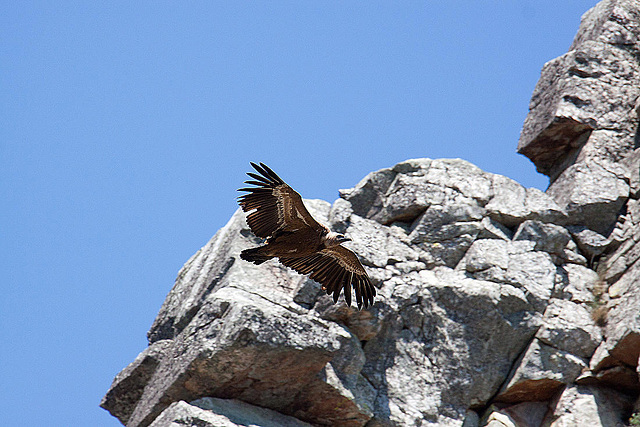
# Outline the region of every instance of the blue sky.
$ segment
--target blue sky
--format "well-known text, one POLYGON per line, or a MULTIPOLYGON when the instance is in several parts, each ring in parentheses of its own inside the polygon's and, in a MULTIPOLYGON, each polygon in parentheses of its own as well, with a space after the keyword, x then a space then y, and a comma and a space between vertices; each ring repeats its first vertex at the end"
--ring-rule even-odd
POLYGON ((566 52, 578 28, 580 16, 597 2, 572 0, 384 2, 1 2, 0 9, 0 201, 2 208, 0 263, 3 275, 0 300, 0 327, 2 332, 0 406, 3 422, 13 426, 116 426, 120 423, 97 405, 116 374, 146 347, 146 333, 181 267, 228 219, 236 208, 235 199, 251 160, 266 162, 305 197, 334 201, 340 188, 350 188, 369 172, 414 157, 461 157, 491 172, 504 174, 525 185, 546 189, 547 181, 528 160, 514 152, 532 91, 544 63, 566 52))

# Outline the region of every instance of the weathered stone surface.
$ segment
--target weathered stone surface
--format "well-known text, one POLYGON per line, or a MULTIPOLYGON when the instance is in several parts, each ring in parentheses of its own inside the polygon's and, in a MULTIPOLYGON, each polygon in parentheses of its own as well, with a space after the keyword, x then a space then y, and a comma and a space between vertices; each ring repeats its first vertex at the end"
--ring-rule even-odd
POLYGON ((480 419, 478 413, 472 410, 468 410, 466 414, 466 416, 463 422, 462 427, 479 427, 480 423, 480 419))
POLYGON ((529 240, 509 242, 508 241, 484 239, 475 241, 459 264, 476 279, 509 284, 516 287, 524 289, 528 298, 538 311, 543 312, 554 289, 556 278, 556 271, 551 256, 547 253, 539 251, 534 251, 535 243, 529 240))
POLYGON ((554 348, 543 343, 537 337, 531 343, 516 365, 502 389, 495 399, 500 402, 510 402, 543 401, 551 398, 564 385, 571 384, 588 365, 580 358, 565 351, 554 348))
POLYGON ((594 264, 594 260, 593 256, 589 261, 580 252, 574 240, 570 240, 567 245, 563 252, 563 254, 558 257, 554 257, 556 264, 571 263, 577 264, 585 266, 589 264, 592 265, 594 264))
POLYGON ((485 427, 539 427, 548 409, 548 404, 545 402, 525 402, 509 406, 501 405, 494 405, 488 410, 489 414, 486 418, 485 427))
MULTIPOLYGON (((354 240, 370 240, 369 247, 380 247, 379 252, 361 252, 374 278, 380 270, 379 295, 372 310, 359 312, 334 303, 321 293, 317 284, 269 261, 259 268, 246 263, 220 263, 202 270, 220 255, 203 249, 197 263, 191 261, 179 277, 195 277, 189 269, 196 269, 212 279, 194 281, 199 297, 183 298, 196 293, 179 279, 169 297, 186 305, 180 309, 161 310, 160 320, 188 315, 189 322, 180 328, 169 328, 171 340, 153 341, 171 343, 137 400, 130 403, 128 426, 148 425, 173 402, 208 396, 239 399, 321 425, 361 425, 373 416, 373 422, 406 424, 425 418, 444 425, 462 422, 470 405, 484 405, 498 388, 523 345, 536 331, 542 314, 519 287, 531 286, 534 295, 540 278, 534 274, 527 283, 491 283, 465 277, 464 272, 442 267, 432 274, 423 260, 430 254, 410 239, 428 233, 400 225, 385 226, 353 214, 349 202, 330 210, 328 204, 313 201, 311 208, 318 217, 337 221, 354 240), (461 354, 460 346, 471 336, 485 337, 461 354), (433 360, 435 373, 424 374, 424 365, 416 365, 416 360, 433 360), (420 401, 404 400, 409 386, 420 401), (460 360, 448 367, 445 361, 458 353, 460 360), (367 366, 371 360, 387 361, 381 365, 367 366), (395 346, 379 347, 393 340, 395 346)), ((241 217, 236 216, 206 247, 232 248, 231 258, 253 242, 241 217)), ((544 254, 552 275, 546 286, 553 286, 554 268, 544 252, 532 252, 532 242, 517 242, 507 257, 517 257, 524 252, 544 254)), ((470 219, 459 223, 481 224, 473 210, 457 214, 454 219, 470 219)), ((493 240, 513 245, 501 238, 493 240)))
POLYGON ((505 226, 494 220, 489 217, 484 217, 481 222, 482 228, 481 232, 478 236, 479 239, 494 239, 511 240, 514 233, 505 226))
MULTIPOLYGON (((573 303, 590 305, 601 323, 607 309, 604 340, 596 349, 589 363, 589 367, 576 382, 590 385, 584 388, 568 387, 561 395, 555 411, 542 425, 622 425, 628 419, 627 398, 607 387, 634 393, 638 390, 637 366, 640 347, 638 316, 640 309, 637 286, 640 270, 635 265, 640 256, 640 211, 638 199, 640 184, 640 152, 638 142, 639 49, 640 31, 640 3, 628 0, 604 0, 584 15, 579 31, 569 52, 545 65, 531 102, 530 111, 522 131, 518 151, 528 156, 542 172, 551 176, 551 185, 547 192, 568 213, 567 227, 586 263, 559 265, 555 295, 573 303), (598 275, 585 267, 597 265, 598 275)), ((597 342, 597 331, 587 318, 584 310, 573 310, 564 302, 553 302, 548 308, 543 326, 537 333, 538 338, 585 358, 597 342), (564 339, 569 323, 575 337, 564 339), (555 344, 548 337, 556 335, 555 344)), ((564 260, 574 262, 579 258, 566 256, 564 260)))
POLYGON ((116 376, 109 390, 102 400, 100 406, 107 410, 114 416, 118 418, 123 424, 127 424, 135 406, 143 394, 147 384, 152 377, 161 361, 166 357, 166 352, 171 348, 171 341, 167 340, 163 340, 155 342, 142 352, 138 356, 133 362, 116 376))
POLYGON ((553 410, 543 421, 542 425, 552 427, 578 426, 587 425, 595 427, 609 427, 624 426, 630 409, 633 404, 633 399, 619 392, 609 389, 601 389, 591 386, 570 386, 565 389, 552 404, 553 410))
POLYGON ((640 276, 640 262, 636 260, 636 262, 627 268, 625 272, 621 275, 619 279, 614 282, 608 289, 608 295, 613 299, 619 298, 628 293, 633 288, 637 289, 637 286, 634 286, 640 276))
POLYGON ((576 303, 593 303, 595 300, 594 291, 599 280, 597 273, 585 266, 568 263, 559 268, 557 279, 558 284, 557 291, 560 298, 569 300, 576 303))
POLYGON ((551 195, 559 205, 563 206, 574 224, 582 224, 601 233, 609 233, 619 213, 629 194, 629 185, 623 177, 607 170, 603 167, 594 163, 578 163, 571 166, 564 171, 561 179, 557 181, 546 192, 551 195))
POLYGON ((640 108, 640 4, 630 0, 604 0, 586 14, 569 53, 546 64, 532 98, 518 148, 552 179, 548 192, 526 188, 506 177, 488 173, 461 159, 412 159, 369 174, 332 204, 317 200, 304 201, 315 218, 354 239, 349 245, 359 254, 378 292, 374 306, 364 312, 351 309, 325 295, 318 284, 272 261, 257 266, 238 260, 239 251, 259 243, 247 227, 240 210, 183 268, 148 334, 150 346, 117 376, 101 405, 130 427, 153 425, 273 425, 390 426, 399 425, 442 426, 517 425, 546 426, 619 425, 627 419, 640 386, 638 379, 640 348, 640 148, 637 125, 640 108))
POLYGON ((571 50, 589 40, 605 43, 627 49, 631 51, 640 51, 640 5, 634 0, 607 0, 600 2, 593 8, 588 11, 583 15, 581 25, 570 49, 571 50))
POLYGON ((534 242, 533 250, 542 251, 560 256, 564 256, 564 251, 571 240, 568 230, 563 227, 552 224, 547 224, 537 221, 527 220, 520 225, 512 240, 528 240, 534 242))
POLYGON ((539 220, 543 222, 549 222, 564 223, 566 216, 566 212, 551 198, 546 194, 537 189, 533 188, 526 189, 516 182, 504 176, 496 175, 493 178, 492 187, 494 191, 494 196, 486 206, 492 218, 508 227, 514 227, 525 220, 539 220))
POLYGON ((518 146, 518 151, 532 159, 540 172, 547 174, 555 181, 565 167, 574 162, 580 151, 590 138, 592 130, 625 130, 633 118, 629 115, 633 110, 638 93, 638 64, 631 52, 605 43, 593 41, 584 41, 566 54, 545 64, 530 103, 530 112, 525 121, 518 146), (617 102, 611 102, 613 96, 618 96, 617 102))
POLYGON ((536 336, 540 341, 557 349, 565 351, 587 360, 591 357, 602 340, 602 334, 599 327, 595 325, 590 313, 585 306, 569 301, 554 298, 545 311, 542 327, 538 331, 536 336))
POLYGON ((503 272, 507 270, 509 265, 511 250, 511 244, 502 240, 486 239, 478 239, 471 247, 466 254, 465 259, 461 263, 469 273, 475 273, 480 272, 498 267, 503 272))
MULTIPOLYGON (((131 426, 148 425, 171 401, 190 400, 207 396, 237 398, 301 418, 318 418, 325 411, 317 405, 334 405, 333 416, 362 421, 368 420, 367 408, 358 408, 353 391, 348 396, 343 393, 349 387, 340 383, 340 389, 328 383, 327 378, 328 362, 341 360, 338 352, 350 353, 349 362, 362 364, 361 350, 358 341, 337 325, 293 312, 254 293, 231 287, 225 287, 215 292, 199 312, 187 329, 174 340, 172 351, 162 360, 147 386, 127 424, 131 426)), ((356 369, 344 364, 337 367, 345 372, 356 369)), ((327 422, 333 422, 327 415, 327 422)))
MULTIPOLYGON (((180 271, 173 287, 162 306, 148 334, 149 341, 153 342, 160 339, 173 339, 188 325, 207 299, 208 295, 220 287, 231 286, 243 287, 250 290, 251 286, 244 281, 247 274, 258 273, 255 278, 263 283, 276 284, 276 286, 267 286, 279 292, 290 293, 298 286, 302 277, 271 261, 266 268, 257 268, 253 264, 236 263, 236 255, 242 250, 254 245, 259 241, 250 233, 241 210, 237 210, 228 223, 214 235, 212 239, 190 259, 180 271)), ((316 200, 305 200, 305 203, 314 217, 326 223, 330 207, 327 202, 316 200)), ((279 297, 277 292, 274 297, 279 297)))
MULTIPOLYGON (((369 256, 363 247, 365 264, 384 271, 377 304, 370 311, 358 312, 328 301, 312 282, 273 266, 254 279, 251 265, 233 264, 205 297, 190 324, 173 339, 174 349, 190 349, 177 364, 174 356, 149 382, 130 424, 143 426, 167 406, 166 398, 188 400, 203 396, 238 398, 321 424, 342 425, 363 423, 373 414, 375 422, 408 423, 426 417, 438 423, 454 423, 463 420, 469 406, 485 404, 496 391, 522 347, 538 327, 541 315, 517 285, 491 283, 468 278, 461 273, 442 266, 436 275, 428 272, 426 264, 418 260, 427 252, 409 240, 411 233, 419 236, 422 232, 395 225, 385 226, 352 213, 350 204, 341 203, 327 215, 342 224, 347 235, 371 239, 370 246, 382 248, 369 256), (297 317, 302 330, 321 335, 335 344, 311 340, 307 346, 268 341, 269 335, 277 333, 304 341, 311 338, 294 331, 285 332, 297 317), (296 308, 297 301, 324 319, 345 325, 359 339, 355 341, 344 331, 319 330, 309 324, 303 307, 296 308), (274 390, 270 372, 253 368, 250 382, 244 373, 249 362, 255 363, 258 352, 252 348, 260 346, 263 370, 272 362, 281 374, 278 390, 274 390), (287 385, 287 370, 273 361, 282 358, 292 359, 287 366, 300 365, 292 374, 304 392, 292 391, 293 384, 287 385), (256 341, 219 341, 224 337, 245 336, 233 331, 237 326, 256 341), (471 336, 484 337, 477 345, 460 354, 460 347, 471 336), (307 409, 299 410, 287 403, 283 395, 295 395, 300 405, 306 401, 307 409), (311 402, 335 402, 346 398, 337 414, 333 406, 319 407, 311 402), (431 361, 435 373, 426 373, 418 360, 431 361), (236 354, 241 348, 245 356, 238 362, 224 354, 236 354), (458 353, 460 360, 450 367, 444 362, 458 353), (417 395, 413 400, 406 401, 407 386, 417 395), (235 310, 252 313, 250 317, 230 315, 235 310), (281 284, 287 279, 298 284, 294 287, 281 284), (265 401, 261 390, 269 391, 270 398, 265 401), (442 413, 439 408, 445 403, 450 409, 442 413), (271 327, 269 319, 284 323, 271 327), (363 353, 358 340, 367 342, 363 353), (366 365, 366 361, 379 361, 383 364, 366 365)), ((519 256, 523 250, 531 252, 533 244, 521 241, 507 256, 519 256)), ((238 231, 237 239, 246 239, 245 225, 231 223, 238 231)), ((455 219, 481 219, 472 211, 456 215, 455 219)), ((226 243, 240 251, 249 243, 226 243)), ((523 286, 537 286, 539 277, 535 276, 523 286)), ((552 272, 547 286, 553 286, 554 266, 552 272)))
POLYGON ((564 221, 566 214, 548 195, 534 188, 526 189, 516 182, 506 177, 485 172, 465 161, 458 159, 413 159, 399 164, 390 169, 384 169, 367 175, 355 188, 341 191, 341 195, 350 202, 355 214, 385 224, 390 224, 396 221, 412 222, 430 208, 432 212, 428 214, 428 219, 435 219, 438 223, 431 226, 430 230, 437 230, 437 224, 447 224, 478 220, 487 215, 498 223, 512 228, 528 218, 545 222, 564 221))
POLYGON ((218 231, 209 242, 187 261, 180 271, 173 288, 165 300, 148 334, 149 342, 153 342, 163 339, 173 339, 191 320, 200 307, 205 296, 212 289, 223 276, 227 269, 233 265, 234 259, 229 256, 230 252, 238 249, 230 247, 239 243, 237 239, 231 238, 241 231, 243 218, 239 210, 222 229, 218 231))
MULTIPOLYGON (((598 268, 604 280, 608 283, 613 283, 617 280, 635 263, 640 259, 640 232, 638 232, 640 225, 640 201, 636 200, 629 200, 626 206, 627 210, 627 214, 619 218, 617 226, 612 235, 615 240, 619 242, 619 247, 612 253, 605 257, 601 267, 598 268)), ((640 165, 637 169, 640 170, 640 165)))
MULTIPOLYGON (((640 197, 640 151, 635 146, 635 150, 627 157, 623 160, 625 169, 627 171, 630 188, 630 196, 637 201, 640 197)), ((636 103, 636 113, 640 115, 640 103, 636 103)))
POLYGON ((486 427, 518 427, 514 419, 506 414, 502 413, 498 411, 494 411, 489 416, 486 423, 486 427))
POLYGON ((591 384, 597 384, 601 386, 607 386, 630 395, 631 396, 636 395, 640 390, 640 384, 638 381, 638 375, 635 369, 622 365, 601 369, 594 377, 596 382, 591 382, 591 384))
POLYGON ((602 254, 606 250, 610 243, 610 241, 604 236, 591 230, 584 226, 570 226, 567 227, 578 246, 583 253, 591 259, 602 254))
POLYGON ((203 398, 190 403, 180 401, 173 403, 156 418, 150 427, 178 427, 183 426, 216 427, 257 426, 266 427, 311 427, 311 425, 291 417, 263 408, 251 405, 241 401, 211 398, 203 398))
POLYGON ((549 175, 552 183, 548 192, 568 214, 573 224, 585 226, 606 236, 611 230, 623 205, 632 192, 629 185, 637 161, 628 161, 638 147, 636 138, 637 120, 636 104, 640 90, 640 64, 637 59, 638 45, 638 3, 630 0, 606 0, 584 15, 579 31, 568 53, 547 63, 544 68, 531 100, 530 111, 523 128, 517 150, 531 159, 542 173, 549 175))
POLYGON ((629 366, 636 366, 638 355, 640 352, 640 336, 636 331, 631 329, 629 323, 618 325, 613 321, 609 320, 608 324, 616 325, 608 335, 606 344, 610 355, 617 360, 629 366))
POLYGON ((458 273, 445 268, 435 272, 423 271, 388 281, 393 288, 393 316, 388 319, 379 334, 364 346, 366 359, 363 374, 378 391, 374 420, 389 420, 396 425, 405 425, 423 419, 435 424, 464 419, 465 408, 486 403, 496 391, 520 349, 533 334, 540 320, 520 290, 514 287, 469 279, 458 273))
MULTIPOLYGON (((606 341, 601 344, 591 361, 591 369, 596 373, 602 370, 613 366, 624 365, 633 369, 637 367, 640 354, 640 281, 636 269, 632 268, 628 272, 634 275, 634 280, 628 287, 625 293, 620 296, 607 315, 607 325, 605 331, 606 341)), ((620 280, 626 280, 624 274, 620 280)))
POLYGON ((523 252, 512 254, 505 276, 505 282, 525 289, 527 293, 527 297, 535 306, 540 311, 544 311, 547 305, 555 284, 555 271, 553 267, 553 262, 548 253, 533 251, 531 252, 523 252))

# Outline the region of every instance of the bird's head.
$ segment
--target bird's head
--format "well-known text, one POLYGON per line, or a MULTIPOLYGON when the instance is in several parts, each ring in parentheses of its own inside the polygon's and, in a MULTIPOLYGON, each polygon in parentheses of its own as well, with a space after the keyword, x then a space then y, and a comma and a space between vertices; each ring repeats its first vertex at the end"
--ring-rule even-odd
POLYGON ((351 241, 351 239, 346 237, 342 234, 334 232, 330 232, 326 235, 325 242, 326 246, 328 247, 340 245, 342 243, 347 241, 351 241))

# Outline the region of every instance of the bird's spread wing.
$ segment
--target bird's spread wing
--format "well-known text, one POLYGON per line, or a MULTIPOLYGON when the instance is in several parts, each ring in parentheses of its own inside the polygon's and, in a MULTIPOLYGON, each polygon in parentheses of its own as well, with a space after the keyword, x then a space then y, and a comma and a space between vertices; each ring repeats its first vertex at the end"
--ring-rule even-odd
POLYGON ((247 173, 253 179, 244 182, 254 186, 238 189, 248 193, 239 197, 238 201, 243 211, 250 212, 247 216, 247 223, 254 234, 259 237, 266 238, 278 231, 295 231, 308 227, 320 229, 324 227, 315 220, 306 209, 299 194, 283 181, 279 176, 263 163, 258 164, 250 163, 259 174, 247 173))
POLYGON ((320 251, 309 256, 300 258, 280 258, 280 262, 302 274, 308 274, 310 278, 320 283, 328 295, 333 294, 333 301, 337 302, 340 292, 344 287, 344 294, 347 305, 351 306, 351 286, 354 286, 358 308, 372 306, 376 291, 361 263, 353 252, 342 246, 334 246, 320 251))

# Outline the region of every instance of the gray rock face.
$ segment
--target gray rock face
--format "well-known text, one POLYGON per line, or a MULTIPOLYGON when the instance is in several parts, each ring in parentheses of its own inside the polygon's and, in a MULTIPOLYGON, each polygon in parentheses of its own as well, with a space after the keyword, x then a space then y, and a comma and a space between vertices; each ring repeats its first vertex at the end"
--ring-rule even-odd
POLYGON ((545 311, 541 326, 510 374, 495 401, 513 403, 550 400, 563 386, 572 384, 587 367, 587 362, 602 340, 601 330, 594 324, 587 307, 567 300, 552 299, 545 311))
POLYGON ((605 0, 584 15, 580 29, 568 53, 545 64, 540 79, 532 97, 529 115, 525 121, 517 151, 527 156, 535 163, 539 171, 550 176, 552 182, 548 192, 567 213, 573 222, 602 233, 609 233, 630 194, 629 183, 632 175, 637 175, 637 161, 632 164, 624 162, 637 148, 637 119, 636 102, 640 93, 640 65, 637 59, 638 47, 638 20, 640 6, 634 0, 605 0))
POLYGON ((585 386, 573 386, 565 389, 553 402, 553 411, 545 419, 541 425, 545 426, 556 427, 588 425, 595 427, 621 427, 627 425, 623 414, 629 410, 633 401, 629 396, 614 390, 608 390, 585 386))
POLYGON ((545 311, 543 326, 538 330, 536 337, 543 343, 572 354, 587 360, 591 357, 602 340, 602 332, 595 324, 587 307, 567 300, 554 299, 545 311))
POLYGON ((487 412, 489 413, 484 423, 487 427, 536 427, 540 426, 548 409, 544 402, 525 402, 505 407, 498 405, 492 405, 487 412))
POLYGON ((640 152, 637 135, 640 88, 640 6, 636 1, 604 0, 586 14, 569 53, 545 65, 517 148, 552 178, 548 192, 525 188, 507 177, 490 174, 460 159, 414 159, 368 174, 353 188, 344 190, 333 204, 317 200, 304 201, 314 217, 354 240, 348 246, 358 253, 378 292, 373 308, 360 312, 334 302, 312 281, 273 261, 258 266, 239 260, 239 252, 257 243, 239 209, 222 229, 185 264, 148 333, 149 347, 118 375, 100 404, 127 426, 297 426, 314 425, 337 426, 508 426, 623 425, 629 418, 639 391, 640 309, 640 152))
POLYGON ((251 405, 241 401, 211 398, 202 398, 190 403, 183 401, 174 402, 151 423, 149 427, 165 427, 169 426, 176 427, 187 426, 210 427, 230 427, 251 425, 265 427, 311 427, 311 425, 300 421, 292 417, 286 416, 270 410, 251 405))

